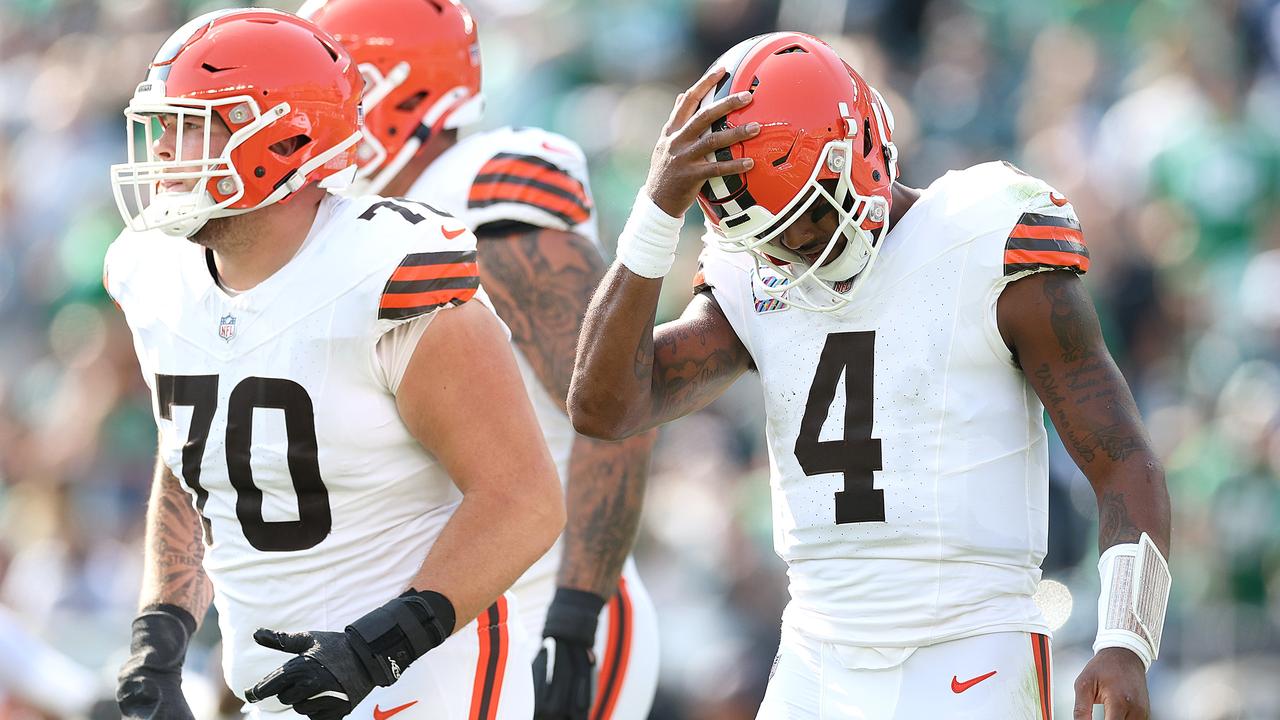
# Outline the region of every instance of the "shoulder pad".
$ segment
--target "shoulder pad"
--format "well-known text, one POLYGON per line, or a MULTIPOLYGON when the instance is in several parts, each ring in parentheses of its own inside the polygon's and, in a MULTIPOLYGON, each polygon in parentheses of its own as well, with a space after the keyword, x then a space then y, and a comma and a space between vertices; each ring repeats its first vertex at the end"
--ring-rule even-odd
POLYGON ((945 217, 969 236, 987 243, 999 243, 1003 248, 992 247, 992 252, 1003 250, 1003 276, 1010 277, 1044 270, 1065 269, 1082 274, 1089 268, 1089 256, 1079 221, 1069 201, 1046 182, 1024 172, 1008 162, 989 162, 943 176, 937 190, 944 194, 945 217))
POLYGON ((380 299, 378 316, 380 320, 405 320, 432 312, 441 308, 460 305, 474 297, 479 286, 479 281, 476 250, 468 250, 407 253, 388 278, 380 299))
POLYGON ((1006 237, 1004 257, 1004 275, 1008 276, 1044 270, 1064 269, 1083 274, 1089 269, 1090 259, 1080 223, 1069 200, 1046 183, 1037 180, 1041 187, 1027 198, 1021 207, 1022 211, 1006 237))
POLYGON ((401 198, 370 197, 355 200, 351 212, 355 222, 364 221, 384 226, 387 232, 381 232, 364 247, 378 246, 385 280, 378 302, 378 319, 399 322, 430 313, 441 308, 460 305, 475 296, 479 283, 475 237, 460 220, 423 202, 401 198))
POLYGON ((536 129, 494 131, 491 148, 486 148, 487 158, 481 165, 472 183, 467 200, 468 210, 495 208, 507 212, 477 213, 481 217, 493 215, 484 221, 513 220, 558 229, 569 229, 591 220, 594 207, 587 184, 585 157, 576 143, 562 136, 536 129))
POLYGON ((140 282, 145 283, 171 277, 170 273, 158 273, 152 263, 165 263, 174 247, 181 247, 176 240, 156 231, 140 233, 125 228, 108 247, 103 262, 103 286, 115 305, 123 310, 138 303, 131 302, 137 293, 129 291, 140 282))

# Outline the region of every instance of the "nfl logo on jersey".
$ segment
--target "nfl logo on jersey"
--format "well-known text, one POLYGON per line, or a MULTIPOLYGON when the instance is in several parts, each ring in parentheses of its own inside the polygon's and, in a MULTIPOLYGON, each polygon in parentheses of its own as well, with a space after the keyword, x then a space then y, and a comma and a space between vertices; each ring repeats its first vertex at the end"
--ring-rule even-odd
POLYGON ((236 329, 236 318, 232 315, 228 314, 220 318, 218 330, 219 337, 228 342, 234 337, 236 329))

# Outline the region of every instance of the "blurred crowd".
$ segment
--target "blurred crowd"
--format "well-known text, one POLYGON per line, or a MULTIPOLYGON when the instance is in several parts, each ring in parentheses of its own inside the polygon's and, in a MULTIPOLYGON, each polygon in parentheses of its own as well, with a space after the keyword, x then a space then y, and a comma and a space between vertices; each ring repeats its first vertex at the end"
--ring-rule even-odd
MULTIPOLYGON (((472 0, 479 25, 489 111, 484 126, 539 125, 567 134, 586 148, 606 244, 615 236, 644 177, 652 145, 675 97, 718 55, 741 39, 779 28, 822 36, 881 90, 895 111, 904 182, 925 186, 948 170, 1006 158, 1073 199, 1094 260, 1087 279, 1112 349, 1134 390, 1166 469, 1174 503, 1173 592, 1160 661, 1149 674, 1155 718, 1174 720, 1280 719, 1280 403, 1280 0, 472 0)), ((61 692, 65 702, 107 690, 125 648, 138 587, 143 513, 153 463, 154 426, 126 327, 100 286, 101 256, 122 225, 108 187, 107 165, 125 158, 123 108, 155 48, 188 17, 229 3, 194 0, 0 0, 0 639, 0 718, 69 717, 73 711, 39 698, 61 692), (37 657, 38 636, 50 654, 37 657)), ((712 408, 666 429, 655 456, 638 558, 661 615, 663 668, 654 720, 752 718, 769 673, 785 598, 785 569, 772 552, 762 405, 755 379, 748 376, 712 408)), ((1052 452, 1050 553, 1045 568, 1044 609, 1061 627, 1053 638, 1058 713, 1069 717, 1073 676, 1088 658, 1096 620, 1096 510, 1088 484, 1056 441, 1052 452)), ((188 664, 209 679, 190 691, 214 718, 218 692, 215 625, 206 622, 188 664)), ((698 247, 698 224, 690 221, 679 264, 665 288, 661 314, 673 317, 684 305, 698 247)))

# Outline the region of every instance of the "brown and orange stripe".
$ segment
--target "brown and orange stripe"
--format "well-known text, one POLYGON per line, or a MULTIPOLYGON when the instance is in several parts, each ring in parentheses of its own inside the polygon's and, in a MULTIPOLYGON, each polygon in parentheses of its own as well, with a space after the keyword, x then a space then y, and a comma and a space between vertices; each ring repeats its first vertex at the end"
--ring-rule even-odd
POLYGON ((473 251, 458 251, 408 254, 392 274, 383 290, 379 306, 379 318, 398 320, 425 314, 444 306, 462 304, 473 297, 479 285, 477 254, 473 251))
POLYGON ((592 203, 584 185, 556 165, 540 157, 510 153, 498 153, 482 166, 471 187, 468 199, 468 208, 478 208, 503 203, 519 203, 537 208, 572 226, 585 222, 590 218, 592 203))
POLYGON ((470 710, 468 720, 494 720, 497 716, 509 646, 507 598, 503 595, 478 618, 479 649, 470 710))
POLYGON ((591 720, 610 720, 617 704, 626 675, 630 653, 633 630, 633 606, 625 579, 620 577, 617 591, 608 606, 609 616, 609 635, 600 668, 597 696, 589 716, 591 720))
POLYGON ((1052 720, 1051 656, 1049 638, 1043 634, 1031 633, 1032 651, 1036 673, 1042 720, 1052 720))
POLYGON ((1012 229, 1007 240, 1004 255, 1004 275, 1012 275, 1023 271, 1051 268, 1069 269, 1081 274, 1087 271, 1090 261, 1080 224, 1074 218, 1024 212, 1012 229))

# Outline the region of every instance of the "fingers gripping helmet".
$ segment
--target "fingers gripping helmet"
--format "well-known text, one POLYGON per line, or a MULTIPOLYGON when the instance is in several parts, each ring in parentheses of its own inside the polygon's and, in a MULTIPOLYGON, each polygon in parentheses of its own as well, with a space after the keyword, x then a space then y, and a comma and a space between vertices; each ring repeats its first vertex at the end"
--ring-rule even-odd
POLYGON ((697 198, 719 245, 729 252, 750 252, 756 259, 756 274, 781 275, 758 283, 763 292, 799 307, 822 311, 842 308, 866 279, 888 225, 892 185, 897 176, 897 151, 892 142, 893 118, 882 97, 820 40, 800 33, 784 32, 758 36, 738 44, 716 62, 728 73, 703 101, 703 107, 737 92, 751 91, 752 103, 716 121, 714 131, 758 121, 763 129, 755 138, 716 152, 716 160, 751 157, 755 166, 745 174, 709 179, 697 198), (781 241, 783 231, 802 214, 821 209, 835 211, 838 225, 818 257, 805 257, 786 248, 781 241))
POLYGON ((310 0, 299 11, 341 42, 354 57, 366 82, 363 101, 366 134, 358 150, 360 192, 377 193, 389 183, 434 132, 461 127, 479 120, 483 109, 480 56, 475 22, 466 7, 456 0, 310 0))
POLYGON ((125 111, 129 133, 128 162, 112 166, 113 189, 120 212, 132 230, 159 229, 173 236, 191 236, 211 218, 241 214, 282 201, 311 182, 323 181, 354 165, 359 129, 360 77, 350 57, 333 39, 308 22, 290 14, 266 9, 235 9, 204 14, 181 27, 160 49, 125 111), (170 117, 177 139, 171 159, 156 155, 154 117, 170 117), (182 133, 187 122, 198 118, 203 131, 203 152, 197 157, 184 157, 182 133), (214 153, 209 137, 217 117, 231 134, 222 151, 214 153), (161 192, 162 181, 195 180, 194 187, 186 192, 161 192))

